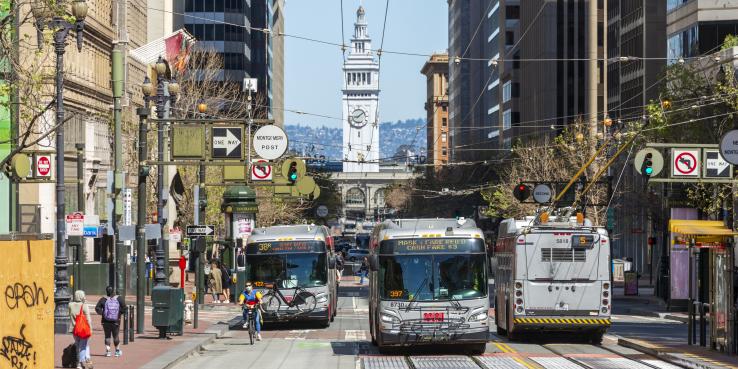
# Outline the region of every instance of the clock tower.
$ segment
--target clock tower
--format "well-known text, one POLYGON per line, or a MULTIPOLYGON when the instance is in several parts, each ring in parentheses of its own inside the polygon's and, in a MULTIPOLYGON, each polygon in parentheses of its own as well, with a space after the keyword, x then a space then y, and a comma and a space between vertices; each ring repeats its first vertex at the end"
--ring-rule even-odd
POLYGON ((367 29, 364 7, 360 6, 357 11, 357 17, 354 27, 354 33, 349 46, 349 52, 343 67, 343 95, 342 100, 343 134, 343 172, 379 172, 379 133, 377 108, 378 102, 378 81, 379 67, 375 59, 367 29))

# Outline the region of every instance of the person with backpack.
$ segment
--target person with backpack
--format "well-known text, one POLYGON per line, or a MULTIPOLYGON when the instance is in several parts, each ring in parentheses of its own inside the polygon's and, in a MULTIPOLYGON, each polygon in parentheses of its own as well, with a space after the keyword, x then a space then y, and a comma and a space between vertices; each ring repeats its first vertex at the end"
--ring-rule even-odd
MULTIPOLYGON (((63 363, 79 369, 93 369, 91 358, 89 344, 89 340, 91 336, 91 331, 92 321, 89 309, 86 304, 86 300, 85 291, 78 290, 74 292, 73 301, 68 304, 70 319, 74 322, 73 335, 76 348, 76 360, 73 358, 67 358, 67 363, 63 363), (87 327, 83 327, 85 322, 87 323, 87 327)), ((64 356, 61 361, 65 361, 64 356)))
POLYGON ((102 316, 102 324, 105 335, 105 343, 106 351, 105 356, 108 357, 112 356, 111 347, 111 340, 115 347, 115 357, 123 356, 120 347, 120 340, 119 336, 120 326, 120 319, 126 308, 125 301, 118 295, 114 294, 114 290, 112 286, 106 286, 106 296, 101 298, 96 305, 95 310, 98 314, 102 316))

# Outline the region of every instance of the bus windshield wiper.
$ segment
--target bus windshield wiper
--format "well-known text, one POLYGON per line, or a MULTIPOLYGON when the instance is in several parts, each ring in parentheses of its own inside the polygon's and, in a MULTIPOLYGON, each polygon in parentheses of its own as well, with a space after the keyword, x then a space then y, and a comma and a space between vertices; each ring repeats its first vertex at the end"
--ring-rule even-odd
POLYGON ((448 300, 451 305, 456 309, 459 310, 462 308, 461 303, 460 303, 458 298, 453 295, 451 295, 449 300, 448 300))
POLYGON ((417 299, 417 295, 420 291, 420 290, 425 284, 428 279, 428 278, 427 274, 424 279, 421 282, 416 288, 408 305, 405 311, 408 312, 411 308, 413 304, 417 299))

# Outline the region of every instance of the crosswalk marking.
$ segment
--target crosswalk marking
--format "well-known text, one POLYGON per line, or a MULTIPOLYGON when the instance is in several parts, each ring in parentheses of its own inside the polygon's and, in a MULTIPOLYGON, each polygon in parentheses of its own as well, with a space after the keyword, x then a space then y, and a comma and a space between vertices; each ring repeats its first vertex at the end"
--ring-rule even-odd
POLYGON ((366 330, 346 330, 345 333, 345 340, 348 341, 362 341, 366 339, 366 330))

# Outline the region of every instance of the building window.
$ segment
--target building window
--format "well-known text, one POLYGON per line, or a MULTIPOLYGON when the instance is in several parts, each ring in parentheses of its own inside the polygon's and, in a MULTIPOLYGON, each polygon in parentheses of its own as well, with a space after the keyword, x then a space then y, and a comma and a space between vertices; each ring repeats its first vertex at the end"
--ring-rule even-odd
POLYGON ((346 196, 346 204, 353 205, 364 205, 365 201, 365 197, 364 192, 360 189, 355 187, 348 190, 346 196))
POLYGON ((442 126, 445 127, 447 126, 447 119, 448 118, 444 117, 442 119, 442 126))
POLYGON ((505 103, 511 100, 512 96, 512 82, 510 81, 506 81, 503 85, 503 103, 505 103))
POLYGON ((442 133, 441 136, 441 141, 444 143, 448 142, 447 141, 447 135, 446 133, 442 133))
POLYGON ((503 130, 507 130, 511 128, 512 124, 512 113, 510 109, 503 111, 503 130))
POLYGON ((509 20, 515 19, 519 19, 520 17, 520 7, 516 5, 512 5, 510 6, 506 6, 505 8, 506 12, 505 17, 506 15, 506 19, 511 19, 509 20))
POLYGON ((442 157, 443 156, 447 156, 447 149, 445 148, 443 148, 441 152, 442 157))
POLYGON ((445 105, 442 106, 442 111, 445 112, 448 110, 448 107, 445 105))

